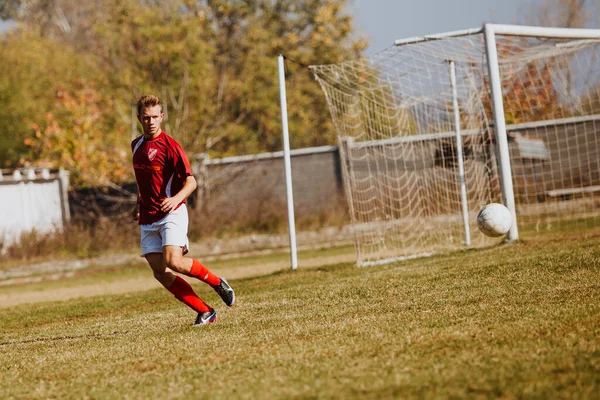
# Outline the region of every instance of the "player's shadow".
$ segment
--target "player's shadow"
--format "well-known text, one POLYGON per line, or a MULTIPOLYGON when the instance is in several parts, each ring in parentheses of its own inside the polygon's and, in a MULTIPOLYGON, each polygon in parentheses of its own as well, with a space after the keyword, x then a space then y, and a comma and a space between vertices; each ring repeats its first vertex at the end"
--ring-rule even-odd
POLYGON ((0 343, 0 347, 14 345, 24 344, 41 343, 45 343, 61 341, 76 340, 104 339, 108 339, 127 334, 130 331, 113 331, 115 332, 104 333, 106 334, 94 333, 90 334, 68 335, 46 337, 25 339, 21 340, 7 340, 0 343))

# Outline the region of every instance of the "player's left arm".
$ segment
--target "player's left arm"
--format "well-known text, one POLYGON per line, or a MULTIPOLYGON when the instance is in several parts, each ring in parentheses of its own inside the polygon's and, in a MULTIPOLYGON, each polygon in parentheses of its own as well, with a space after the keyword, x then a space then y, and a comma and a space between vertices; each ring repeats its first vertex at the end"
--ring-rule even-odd
POLYGON ((195 177, 192 175, 188 175, 185 180, 182 189, 178 193, 171 197, 165 198, 161 204, 161 210, 167 213, 172 211, 176 209, 179 204, 185 200, 188 196, 192 194, 197 187, 197 183, 195 177))
POLYGON ((192 172, 188 157, 187 156, 179 144, 175 143, 173 150, 173 160, 176 174, 181 177, 185 177, 183 183, 182 187, 176 194, 169 198, 165 198, 161 204, 161 211, 168 213, 176 209, 197 187, 197 182, 192 172))

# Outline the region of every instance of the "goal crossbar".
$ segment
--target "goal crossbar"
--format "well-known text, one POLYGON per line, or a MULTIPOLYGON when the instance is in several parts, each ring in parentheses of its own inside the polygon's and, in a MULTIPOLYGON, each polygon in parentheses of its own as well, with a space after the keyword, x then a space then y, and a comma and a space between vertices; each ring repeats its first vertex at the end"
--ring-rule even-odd
POLYGON ((524 26, 500 24, 486 24, 479 28, 473 28, 446 32, 444 33, 410 37, 409 38, 394 40, 394 46, 400 46, 429 41, 439 40, 464 36, 469 36, 483 33, 486 27, 491 30, 494 34, 503 35, 550 38, 573 39, 600 39, 600 29, 557 28, 530 26, 524 26))

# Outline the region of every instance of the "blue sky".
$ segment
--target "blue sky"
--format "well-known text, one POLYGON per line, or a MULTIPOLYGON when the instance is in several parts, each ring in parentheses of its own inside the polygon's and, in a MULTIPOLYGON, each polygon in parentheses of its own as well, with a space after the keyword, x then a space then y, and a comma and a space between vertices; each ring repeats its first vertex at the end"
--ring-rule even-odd
POLYGON ((391 46, 396 39, 481 27, 483 23, 500 23, 504 24, 523 23, 525 16, 539 0, 350 0, 350 11, 353 15, 356 29, 369 39, 370 45, 366 51, 368 55, 391 46))

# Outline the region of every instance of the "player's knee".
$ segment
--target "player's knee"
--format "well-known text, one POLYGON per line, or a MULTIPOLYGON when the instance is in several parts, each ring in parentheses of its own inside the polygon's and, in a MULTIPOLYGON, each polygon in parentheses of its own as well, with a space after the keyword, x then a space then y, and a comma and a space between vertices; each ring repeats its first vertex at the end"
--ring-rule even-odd
POLYGON ((165 262, 166 267, 176 272, 180 273, 184 272, 182 264, 182 260, 178 258, 168 258, 165 262))

